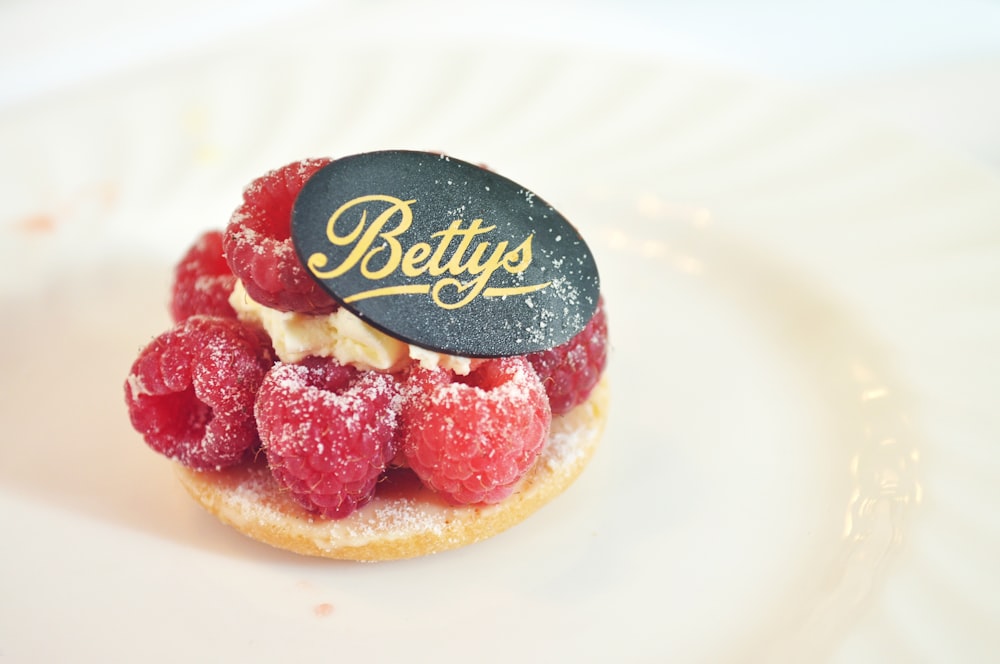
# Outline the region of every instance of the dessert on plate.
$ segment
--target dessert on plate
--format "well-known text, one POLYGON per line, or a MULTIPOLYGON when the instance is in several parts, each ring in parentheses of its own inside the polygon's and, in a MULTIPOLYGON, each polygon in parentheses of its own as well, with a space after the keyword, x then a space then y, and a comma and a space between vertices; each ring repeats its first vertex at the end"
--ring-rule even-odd
POLYGON ((455 548, 490 537, 519 522, 566 489, 590 461, 607 418, 607 324, 596 267, 585 242, 568 222, 531 192, 489 170, 439 154, 387 150, 337 159, 307 159, 278 168, 251 182, 225 229, 208 231, 195 241, 176 267, 169 309, 175 324, 140 351, 124 384, 130 422, 151 448, 174 461, 182 484, 203 507, 242 533, 273 546, 308 555, 366 561, 407 558, 455 548))

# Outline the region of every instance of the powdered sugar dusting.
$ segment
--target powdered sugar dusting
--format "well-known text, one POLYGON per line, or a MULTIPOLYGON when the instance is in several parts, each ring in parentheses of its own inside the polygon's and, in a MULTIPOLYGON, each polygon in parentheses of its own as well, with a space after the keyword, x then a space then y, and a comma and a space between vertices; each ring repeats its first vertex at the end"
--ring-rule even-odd
MULTIPOLYGON (((224 520, 259 539, 283 546, 290 540, 310 543, 304 552, 365 560, 399 556, 357 554, 355 550, 378 545, 394 547, 411 555, 441 551, 470 542, 468 531, 472 523, 492 518, 508 505, 453 507, 428 490, 421 488, 400 494, 378 495, 369 503, 343 519, 325 520, 313 517, 277 488, 275 481, 261 461, 254 465, 228 470, 218 476, 225 489, 220 498, 208 501, 224 520)), ((565 489, 582 469, 593 450, 600 435, 608 392, 607 383, 601 382, 595 390, 593 400, 554 420, 549 440, 534 468, 517 486, 511 499, 526 505, 522 518, 565 489)))
POLYGON ((289 501, 277 488, 276 483, 264 466, 247 473, 240 483, 227 492, 225 499, 228 507, 240 515, 240 520, 259 527, 286 521, 289 516, 298 516, 302 521, 289 524, 300 531, 297 535, 307 537, 321 550, 331 550, 339 547, 364 546, 375 540, 384 539, 389 532, 399 539, 419 535, 444 536, 454 511, 424 489, 415 496, 387 499, 377 496, 372 502, 343 519, 325 520, 314 517, 289 501))

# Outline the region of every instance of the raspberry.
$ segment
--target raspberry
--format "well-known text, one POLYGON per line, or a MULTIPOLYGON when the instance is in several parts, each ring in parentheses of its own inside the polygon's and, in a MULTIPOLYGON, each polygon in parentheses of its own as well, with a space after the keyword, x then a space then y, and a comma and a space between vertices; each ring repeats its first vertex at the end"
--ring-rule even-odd
POLYGON ((175 323, 194 315, 206 315, 235 318, 236 314, 228 301, 236 280, 223 254, 222 243, 222 233, 218 231, 209 231, 202 235, 183 257, 176 267, 170 305, 170 312, 175 323))
POLYGON ((125 396, 132 424, 151 448, 193 469, 222 468, 239 462, 259 442, 252 408, 256 392, 273 361, 269 343, 255 330, 234 319, 202 316, 191 316, 156 338, 140 352, 125 383, 125 396))
POLYGON ((466 377, 457 377, 444 370, 415 369, 408 379, 403 410, 403 452, 409 465, 426 486, 440 493, 449 501, 457 504, 496 503, 511 495, 515 485, 535 462, 547 438, 551 421, 551 412, 540 380, 525 358, 514 357, 486 361, 466 377))
POLYGON ((595 313, 584 329, 567 342, 552 349, 529 354, 527 358, 544 384, 553 414, 562 415, 586 400, 597 383, 605 367, 607 358, 607 322, 602 299, 600 299, 595 313))
POLYGON ((359 373, 328 358, 307 358, 298 364, 276 364, 265 378, 258 395, 255 410, 263 447, 274 478, 303 507, 325 518, 343 518, 370 500, 380 476, 396 452, 395 444, 399 403, 399 384, 392 376, 372 371, 359 373))
POLYGON ((316 314, 328 314, 336 310, 339 306, 306 271, 298 259, 291 240, 291 214, 294 201, 305 182, 318 170, 329 163, 330 159, 313 159, 293 163, 270 172, 254 181, 245 189, 241 206, 235 211, 225 232, 223 243, 225 254, 232 271, 243 283, 250 297, 260 304, 277 310, 316 314))

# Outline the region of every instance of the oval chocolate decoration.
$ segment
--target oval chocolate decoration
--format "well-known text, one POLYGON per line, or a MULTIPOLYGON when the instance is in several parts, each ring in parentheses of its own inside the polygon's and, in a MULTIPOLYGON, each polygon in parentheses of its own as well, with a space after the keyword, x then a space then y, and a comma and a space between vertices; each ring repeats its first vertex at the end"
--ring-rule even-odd
POLYGON ((600 289, 598 272, 591 252, 575 228, 553 208, 524 187, 487 169, 439 154, 410 151, 380 151, 337 159, 318 171, 303 187, 292 209, 292 241, 302 263, 335 299, 368 323, 394 337, 429 350, 468 357, 514 356, 551 348, 569 340, 585 326, 595 312, 600 289))

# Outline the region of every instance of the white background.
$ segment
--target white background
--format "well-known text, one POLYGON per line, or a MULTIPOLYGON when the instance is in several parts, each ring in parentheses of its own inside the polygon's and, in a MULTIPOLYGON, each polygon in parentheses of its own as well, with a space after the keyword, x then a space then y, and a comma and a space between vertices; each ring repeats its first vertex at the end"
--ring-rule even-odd
MULTIPOLYGON (((1000 47, 1000 3, 984 0, 845 0, 837 3, 795 2, 790 0, 681 2, 652 0, 563 2, 548 0, 476 3, 445 0, 419 3, 343 0, 326 4, 344 16, 345 25, 376 26, 381 39, 403 30, 425 34, 427 39, 471 39, 493 37, 651 53, 694 59, 813 91, 835 103, 1000 167, 1000 47)), ((225 36, 272 25, 322 4, 314 0, 253 1, 215 0, 150 0, 126 3, 114 0, 8 0, 0 4, 0 110, 52 90, 211 45, 225 36)))

